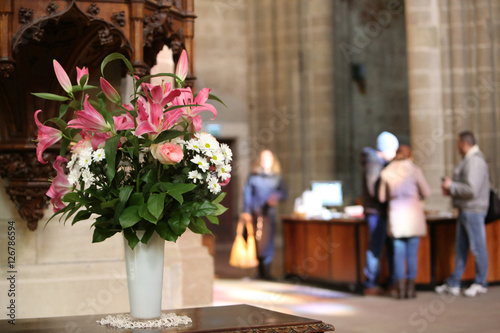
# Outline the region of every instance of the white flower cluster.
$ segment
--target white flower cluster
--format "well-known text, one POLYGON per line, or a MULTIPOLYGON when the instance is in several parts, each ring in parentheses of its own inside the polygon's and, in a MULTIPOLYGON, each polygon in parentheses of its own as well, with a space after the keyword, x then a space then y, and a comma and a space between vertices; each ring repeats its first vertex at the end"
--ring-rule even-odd
POLYGON ((86 147, 77 153, 75 152, 72 154, 71 159, 66 166, 69 170, 68 180, 71 185, 77 185, 80 181, 84 182, 86 187, 90 186, 94 183, 95 179, 95 175, 90 171, 90 166, 93 162, 97 162, 101 161, 105 159, 105 151, 102 147, 94 151, 91 147, 86 147))
POLYGON ((221 144, 211 135, 207 133, 197 133, 194 138, 188 141, 184 142, 186 149, 195 153, 193 158, 189 160, 197 166, 196 170, 190 171, 187 177, 195 183, 199 182, 201 183, 206 182, 210 191, 215 194, 219 193, 221 190, 220 182, 229 181, 231 169, 230 163, 232 159, 232 152, 227 144, 221 144))

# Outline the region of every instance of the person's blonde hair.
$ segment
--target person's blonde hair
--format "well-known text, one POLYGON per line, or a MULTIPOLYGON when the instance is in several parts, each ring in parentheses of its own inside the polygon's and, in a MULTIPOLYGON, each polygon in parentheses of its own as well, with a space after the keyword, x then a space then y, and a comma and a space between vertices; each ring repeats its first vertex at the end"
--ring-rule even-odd
POLYGON ((267 149, 262 149, 259 153, 252 164, 251 173, 256 174, 263 172, 261 165, 262 155, 265 151, 267 151, 272 154, 273 160, 273 164, 271 170, 273 174, 277 175, 281 174, 281 166, 279 161, 276 155, 271 150, 267 149))

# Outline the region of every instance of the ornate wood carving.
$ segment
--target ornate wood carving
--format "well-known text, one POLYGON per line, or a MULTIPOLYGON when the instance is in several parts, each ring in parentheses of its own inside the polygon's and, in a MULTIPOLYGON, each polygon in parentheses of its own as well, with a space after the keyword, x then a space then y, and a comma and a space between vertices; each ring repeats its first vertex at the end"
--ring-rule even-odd
POLYGON ((27 147, 27 149, 0 153, 0 177, 11 179, 6 188, 6 192, 14 203, 21 217, 27 221, 30 230, 35 230, 39 219, 43 217, 44 211, 48 206, 49 198, 45 195, 50 186, 47 181, 47 177, 54 177, 55 173, 52 167, 52 162, 55 160, 56 154, 48 152, 43 157, 50 162, 46 164, 40 164, 37 160, 34 150, 27 147))
POLYGON ((19 11, 19 23, 24 24, 31 22, 32 22, 34 13, 33 9, 32 9, 21 7, 19 11))
MULTIPOLYGON (((164 45, 172 47, 175 62, 184 48, 188 51, 188 57, 192 59, 192 34, 185 34, 185 30, 193 32, 194 18, 193 0, 172 1, 168 0, 143 0, 139 1, 123 0, 68 0, 64 1, 46 0, 23 0, 22 5, 14 0, 0 1, 0 103, 2 111, 0 117, 0 153, 0 177, 8 180, 7 193, 18 209, 21 216, 27 220, 31 229, 36 228, 36 224, 47 205, 48 199, 45 194, 49 186, 47 180, 52 171, 52 164, 42 165, 35 160, 35 146, 30 142, 36 137, 36 127, 33 119, 34 111, 42 109, 41 121, 58 115, 59 103, 35 98, 30 92, 48 92, 64 94, 53 72, 52 59, 57 59, 74 81, 76 74, 76 66, 89 68, 90 77, 95 77, 103 58, 111 52, 120 52, 130 59, 138 76, 145 76, 156 62, 156 56, 164 45)), ((194 83, 193 64, 191 60, 187 79, 194 83)))
POLYGON ((116 12, 112 14, 111 21, 115 24, 121 27, 124 27, 126 24, 125 16, 125 12, 123 11, 119 11, 121 12, 116 12))
POLYGON ((92 16, 97 16, 99 14, 100 10, 96 3, 95 2, 91 4, 87 10, 87 13, 92 16))

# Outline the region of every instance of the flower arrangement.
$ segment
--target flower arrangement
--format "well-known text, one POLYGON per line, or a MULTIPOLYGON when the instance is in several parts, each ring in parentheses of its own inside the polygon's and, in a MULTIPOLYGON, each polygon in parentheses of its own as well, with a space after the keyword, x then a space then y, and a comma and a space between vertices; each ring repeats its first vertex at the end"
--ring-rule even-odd
POLYGON ((134 92, 130 103, 124 103, 120 95, 104 77, 100 77, 100 90, 94 101, 86 91, 99 88, 88 84, 88 68, 77 68, 77 85, 72 85, 68 75, 57 61, 53 61, 56 77, 67 95, 63 96, 49 93, 33 93, 38 97, 62 102, 58 117, 51 118, 43 124, 37 119, 42 110, 37 110, 34 117, 38 130, 36 155, 39 162, 44 163, 44 150, 57 143, 61 147, 53 166, 57 173, 53 180, 47 194, 51 199, 54 214, 49 220, 58 215, 65 221, 72 219, 72 224, 95 216, 93 242, 100 242, 119 232, 123 233, 130 247, 134 248, 140 242, 146 243, 155 232, 168 241, 175 241, 188 229, 201 234, 211 233, 206 224, 206 220, 217 225, 219 216, 227 209, 220 204, 225 194, 220 190, 230 179, 232 152, 227 145, 221 144, 210 134, 201 132, 202 122, 199 112, 210 111, 214 118, 218 115, 215 107, 207 102, 208 98, 221 101, 211 94, 209 88, 204 88, 194 95, 189 87, 183 88, 188 69, 187 55, 183 50, 174 73, 161 73, 154 76, 169 76, 175 78, 178 88, 173 88, 169 82, 153 85, 146 82, 151 76, 141 78, 135 77, 132 65, 122 54, 114 53, 106 57, 101 64, 101 74, 109 61, 122 60, 132 75, 134 86, 134 92), (74 109, 74 118, 66 122, 66 112, 74 109), (146 231, 140 240, 137 234, 138 230, 146 231))

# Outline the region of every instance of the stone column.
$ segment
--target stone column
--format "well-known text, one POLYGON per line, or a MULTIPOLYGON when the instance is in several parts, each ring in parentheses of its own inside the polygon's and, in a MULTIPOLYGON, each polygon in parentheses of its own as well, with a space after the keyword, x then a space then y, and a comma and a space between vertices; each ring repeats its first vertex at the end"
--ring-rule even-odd
POLYGON ((449 206, 441 194, 440 185, 440 178, 447 174, 445 167, 447 159, 450 155, 452 132, 445 124, 445 115, 450 109, 449 101, 447 97, 449 93, 447 78, 444 72, 444 68, 448 59, 441 56, 443 47, 442 43, 443 35, 441 29, 440 11, 438 0, 411 0, 406 2, 407 42, 410 113, 411 142, 416 163, 423 168, 424 174, 432 190, 431 198, 427 201, 426 209, 442 209, 449 206))
POLYGON ((499 187, 499 140, 500 112, 497 107, 500 98, 496 82, 499 77, 497 66, 497 57, 499 46, 499 37, 494 28, 498 25, 500 4, 494 0, 465 1, 411 0, 406 2, 408 63, 412 144, 415 150, 416 162, 421 165, 433 191, 432 196, 427 202, 427 207, 441 209, 450 207, 449 199, 442 197, 439 188, 441 176, 452 176, 454 168, 460 158, 455 145, 457 133, 463 130, 470 130, 474 132, 479 146, 486 156, 490 169, 492 187, 499 187))

